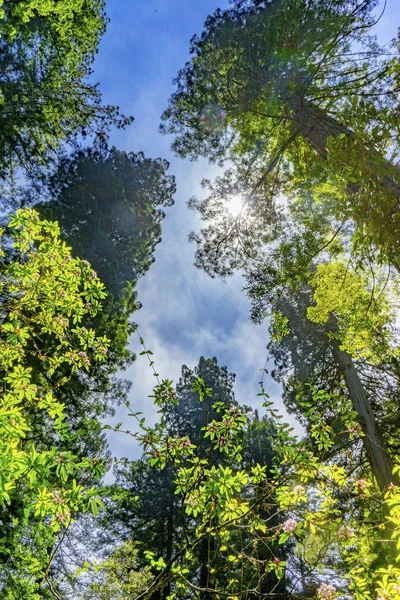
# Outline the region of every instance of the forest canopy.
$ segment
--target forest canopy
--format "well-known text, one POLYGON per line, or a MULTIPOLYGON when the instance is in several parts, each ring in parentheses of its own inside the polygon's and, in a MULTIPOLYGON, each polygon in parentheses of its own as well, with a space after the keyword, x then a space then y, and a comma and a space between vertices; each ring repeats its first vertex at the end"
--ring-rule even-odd
MULTIPOLYGON (((0 165, 2 220, 0 243, 0 531, 0 598, 7 600, 308 600, 400 600, 400 394, 399 297, 400 245, 399 96, 399 39, 384 43, 375 35, 388 7, 378 0, 234 0, 206 17, 202 33, 192 36, 189 57, 164 95, 161 132, 171 136, 172 150, 180 160, 203 158, 220 169, 211 171, 202 163, 204 198, 190 197, 188 205, 206 225, 193 233, 188 211, 169 214, 178 190, 167 158, 153 158, 136 147, 135 136, 118 136, 134 119, 104 101, 99 88, 111 64, 117 79, 123 71, 117 52, 139 38, 144 10, 152 49, 173 48, 172 39, 150 34, 149 7, 154 19, 169 19, 152 4, 134 8, 139 25, 126 21, 111 39, 112 52, 106 59, 101 45, 110 33, 109 0, 0 0, 0 165), (211 329, 218 279, 238 274, 232 285, 242 285, 249 316, 239 311, 240 296, 233 294, 219 313, 221 322, 211 329), (184 263, 191 245, 179 246, 177 231, 182 225, 195 247, 195 266, 213 278, 209 288, 198 270, 189 278, 184 263), (256 325, 264 325, 265 355, 259 356, 254 348, 256 325), (187 356, 175 384, 166 370, 185 352, 187 356), (238 336, 243 351, 238 358, 238 379, 229 366, 238 336), (249 361, 260 390, 255 398, 244 372, 249 361), (138 397, 149 372, 153 385, 145 405, 138 397), (215 357, 226 328, 233 350, 215 357), (193 349, 206 329, 207 343, 193 365, 193 349), (174 267, 160 274, 155 268, 166 254, 174 267), (172 329, 168 317, 176 303, 181 325, 172 329), (171 282, 174 303, 167 294, 166 281, 171 282), (140 302, 154 299, 147 313, 140 302), (146 336, 158 326, 163 335, 146 336)), ((135 81, 145 89, 141 58, 150 59, 145 42, 133 57, 135 81)), ((174 167, 192 187, 188 163, 174 167)), ((176 33, 183 17, 170 2, 176 33)), ((104 85, 106 99, 121 94, 118 85, 111 91, 104 85)), ((152 81, 152 99, 163 88, 152 81)), ((122 18, 132 13, 121 5, 122 18)), ((153 116, 150 99, 144 108, 153 116)))

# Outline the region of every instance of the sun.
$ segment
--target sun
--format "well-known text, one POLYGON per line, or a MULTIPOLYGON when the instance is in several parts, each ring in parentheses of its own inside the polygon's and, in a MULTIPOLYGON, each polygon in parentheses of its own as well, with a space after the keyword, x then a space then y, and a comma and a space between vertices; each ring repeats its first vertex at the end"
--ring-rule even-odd
POLYGON ((241 212, 244 206, 244 200, 242 196, 238 194, 237 195, 233 195, 228 198, 226 202, 227 206, 227 209, 232 216, 237 217, 241 212))

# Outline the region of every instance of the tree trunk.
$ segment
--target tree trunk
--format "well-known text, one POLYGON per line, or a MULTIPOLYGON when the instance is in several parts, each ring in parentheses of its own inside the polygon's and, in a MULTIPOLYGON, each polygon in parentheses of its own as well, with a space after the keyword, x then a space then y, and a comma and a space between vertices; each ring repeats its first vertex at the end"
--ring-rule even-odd
MULTIPOLYGON (((172 558, 173 546, 174 520, 174 503, 172 502, 169 507, 168 511, 166 533, 167 533, 166 546, 166 550, 165 559, 167 564, 169 564, 172 558)), ((163 600, 169 597, 171 593, 171 584, 168 578, 168 582, 163 590, 163 600)))
POLYGON ((339 349, 339 342, 333 341, 333 351, 338 363, 340 370, 343 375, 354 409, 358 415, 358 420, 364 434, 363 441, 374 478, 375 477, 381 491, 384 491, 393 480, 393 464, 385 442, 380 432, 370 403, 362 383, 355 368, 352 357, 346 352, 339 349))
MULTIPOLYGON (((354 409, 357 411, 364 436, 363 440, 372 471, 380 489, 384 490, 393 480, 393 464, 384 440, 380 433, 367 395, 356 370, 351 356, 339 349, 339 344, 335 342, 333 350, 345 380, 354 409)), ((353 133, 338 121, 331 117, 323 110, 310 103, 304 101, 294 110, 295 126, 301 134, 311 145, 323 160, 327 160, 327 145, 328 137, 343 134, 349 136, 353 133)), ((368 151, 371 156, 371 168, 376 169, 381 169, 376 175, 377 180, 382 182, 383 186, 397 199, 397 203, 387 216, 389 217, 399 211, 400 201, 400 189, 399 178, 393 178, 393 166, 376 152, 368 151), (386 169, 389 173, 384 175, 386 169)), ((399 243, 400 239, 399 235, 390 249, 390 257, 395 258, 394 263, 397 269, 400 270, 397 259, 400 248, 399 243)), ((359 188, 356 183, 349 183, 348 188, 349 194, 356 194, 359 188)), ((391 235, 393 235, 393 220, 388 218, 387 223, 391 235)), ((363 214, 364 220, 369 218, 373 215, 363 214)), ((385 232, 377 233, 377 240, 382 233, 385 237, 385 232)))
MULTIPOLYGON (((361 229, 368 226, 373 235, 373 240, 376 245, 382 248, 382 252, 387 255, 398 271, 400 271, 400 219, 396 218, 400 210, 400 170, 383 156, 372 148, 363 148, 359 150, 355 148, 355 153, 363 153, 364 157, 361 161, 368 174, 368 179, 381 184, 381 188, 385 194, 385 198, 383 202, 379 199, 379 184, 375 194, 373 189, 360 199, 356 198, 352 208, 353 217, 361 229)), ((329 136, 336 137, 343 133, 347 136, 352 136, 352 131, 335 119, 328 115, 326 111, 304 100, 295 102, 291 102, 294 119, 294 128, 310 145, 324 161, 328 159, 327 146, 329 136)), ((349 182, 347 189, 350 196, 356 196, 361 187, 355 182, 349 182)), ((355 173, 359 172, 356 167, 355 173)))
MULTIPOLYGON (((324 110, 317 107, 310 103, 303 101, 300 106, 298 104, 294 114, 294 120, 296 128, 315 150, 324 161, 328 158, 327 149, 328 137, 336 137, 343 133, 347 136, 351 136, 353 132, 337 120, 327 114, 324 110)), ((386 189, 400 202, 400 170, 383 156, 372 148, 366 148, 365 151, 370 159, 367 163, 373 171, 379 170, 376 174, 376 179, 381 181, 386 189)), ((358 189, 357 184, 350 183, 348 187, 350 193, 355 193, 358 189)), ((396 204, 396 212, 400 210, 400 205, 396 204)))
POLYGON ((336 137, 341 134, 351 135, 351 130, 347 128, 338 121, 330 116, 323 110, 310 103, 303 101, 300 106, 298 105, 294 112, 294 117, 295 127, 316 151, 323 160, 327 160, 327 141, 330 136, 336 137))
POLYGON ((200 563, 200 574, 199 583, 200 587, 204 589, 200 594, 200 600, 213 600, 213 594, 207 590, 212 586, 210 568, 211 559, 210 555, 212 543, 211 536, 206 536, 202 541, 200 545, 200 553, 199 557, 200 563))

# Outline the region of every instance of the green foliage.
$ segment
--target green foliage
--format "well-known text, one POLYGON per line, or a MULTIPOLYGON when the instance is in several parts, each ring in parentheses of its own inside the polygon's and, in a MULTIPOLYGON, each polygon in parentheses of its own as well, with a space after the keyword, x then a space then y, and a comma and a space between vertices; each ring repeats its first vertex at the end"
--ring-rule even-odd
MULTIPOLYGON (((149 593, 165 598, 179 588, 174 567, 171 572, 171 562, 175 563, 182 552, 182 531, 188 536, 187 543, 192 550, 186 556, 182 574, 196 585, 204 587, 208 580, 220 585, 227 585, 229 578, 229 568, 237 569, 236 555, 250 540, 245 531, 239 536, 239 529, 233 533, 231 547, 217 540, 209 527, 215 514, 215 525, 222 519, 223 509, 213 501, 223 492, 230 511, 245 505, 248 494, 246 484, 250 479, 244 475, 244 464, 254 485, 261 484, 273 469, 273 454, 271 443, 273 428, 267 420, 260 420, 248 410, 242 411, 235 403, 232 388, 234 377, 214 359, 201 358, 194 371, 183 365, 181 378, 176 388, 176 399, 171 402, 169 381, 160 382, 154 393, 162 418, 155 428, 146 428, 143 419, 137 418, 143 433, 138 435, 146 454, 137 462, 122 461, 117 470, 117 484, 128 493, 114 503, 107 502, 108 511, 103 525, 108 532, 112 529, 119 535, 140 541, 139 551, 140 565, 150 564, 157 579, 149 593), (189 488, 194 476, 202 482, 201 490, 189 488), (196 539, 194 525, 202 530, 201 537, 196 539), (139 497, 139 507, 129 499, 139 497), (200 525, 204 519, 210 523, 207 527, 200 525), (164 574, 160 579, 160 569, 164 574)), ((265 591, 284 590, 284 580, 279 583, 274 573, 284 574, 284 558, 281 563, 273 563, 276 568, 263 576, 262 586, 265 591)), ((282 549, 265 547, 261 543, 254 551, 261 561, 271 562, 276 554, 283 555, 282 549)), ((259 569, 246 568, 242 580, 249 584, 259 578, 259 569)), ((257 517, 257 509, 252 517, 262 527, 261 511, 257 517)), ((109 533, 104 540, 109 540, 109 533)))
MULTIPOLYGON (((371 570, 374 561, 373 544, 377 544, 385 526, 382 514, 382 497, 368 480, 358 478, 353 464, 341 467, 328 461, 322 462, 301 442, 291 435, 270 402, 265 403, 269 417, 275 455, 274 464, 268 466, 258 463, 256 456, 239 464, 246 445, 243 435, 249 423, 237 406, 225 412, 217 401, 214 406, 221 416, 204 428, 204 436, 219 439, 223 435, 226 442, 217 449, 221 457, 226 454, 230 462, 221 462, 198 450, 202 447, 187 443, 187 438, 171 437, 164 422, 156 428, 148 428, 141 422, 142 433, 138 435, 153 466, 176 474, 175 495, 180 506, 180 524, 174 523, 179 533, 179 542, 167 556, 152 548, 142 554, 155 572, 155 577, 140 597, 178 598, 193 594, 215 597, 227 590, 230 598, 257 597, 270 592, 276 594, 287 563, 262 550, 289 543, 294 551, 293 560, 308 568, 300 593, 296 573, 287 584, 287 590, 293 597, 336 598, 343 594, 358 600, 386 593, 381 588, 396 590, 398 573, 392 566, 371 570), (346 498, 352 507, 350 515, 344 513, 342 504, 346 498), (327 577, 336 584, 326 584, 327 577)), ((397 487, 392 485, 386 496, 393 522, 397 522, 397 487)), ((319 420, 314 431, 317 438, 323 440, 325 424, 319 420)), ((195 380, 195 388, 204 392, 204 379, 195 380)), ((390 562, 390 552, 383 550, 383 564, 390 562)), ((260 423, 257 418, 253 421, 252 438, 260 423)))
POLYGON ((27 0, 17 3, 8 3, 2 2, 1 23, 1 34, 9 41, 13 41, 19 34, 28 39, 43 28, 43 35, 51 33, 57 36, 60 51, 68 56, 68 60, 77 66, 85 55, 90 55, 96 49, 100 36, 104 31, 104 2, 93 0, 86 3, 81 0, 76 1, 66 0, 61 4, 53 0, 27 0))
POLYGON ((84 594, 83 598, 91 599, 95 598, 99 600, 113 600, 131 598, 135 598, 147 589, 151 584, 153 578, 149 565, 140 570, 138 558, 138 552, 132 541, 128 540, 111 553, 113 554, 99 565, 94 565, 94 574, 99 573, 98 577, 93 576, 94 581, 90 583, 84 594))
POLYGON ((278 342, 282 341, 283 338, 291 332, 288 326, 289 319, 280 312, 281 311, 276 310, 272 312, 271 324, 271 328, 272 332, 271 339, 278 342))
POLYGON ((37 167, 45 171, 49 168, 49 162, 53 160, 59 144, 71 140, 76 134, 87 135, 93 133, 105 134, 111 123, 123 126, 132 120, 119 116, 117 108, 101 106, 101 96, 97 86, 90 82, 91 66, 107 22, 103 0, 31 0, 17 1, 1 2, 0 23, 0 114, 1 124, 0 147, 0 173, 11 184, 15 169, 22 168, 26 174, 34 176, 37 167))
MULTIPOLYGON (((95 488, 85 488, 75 480, 83 472, 104 473, 101 463, 70 451, 76 440, 65 417, 65 405, 57 399, 57 389, 65 384, 74 372, 84 373, 94 361, 102 362, 107 355, 108 339, 81 325, 86 315, 96 316, 105 295, 104 287, 88 263, 71 257, 69 248, 60 239, 60 231, 56 223, 41 221, 35 210, 18 210, 11 218, 9 226, 12 240, 12 250, 7 243, 3 245, 1 282, 2 316, 0 349, 3 385, 0 414, 1 441, 0 452, 1 471, 0 486, 0 504, 4 507, 16 502, 21 505, 14 514, 9 534, 1 539, 0 552, 16 561, 15 549, 19 547, 25 529, 32 523, 46 524, 53 536, 62 527, 67 527, 76 511, 96 510, 97 501, 95 488), (59 443, 43 450, 31 433, 35 427, 32 417, 36 414, 41 414, 53 431, 59 443), (41 363, 40 372, 29 366, 32 355, 41 363)), ((27 569, 32 571, 33 583, 39 572, 44 579, 44 569, 52 563, 49 554, 45 563, 39 553, 27 569)))
MULTIPOLYGON (((390 421, 391 399, 397 398, 396 335, 394 324, 396 314, 392 299, 396 291, 396 285, 392 285, 390 271, 382 273, 370 262, 368 271, 364 270, 358 261, 343 257, 340 250, 346 239, 345 235, 338 236, 340 227, 332 238, 336 237, 331 260, 316 266, 312 264, 312 255, 307 256, 308 239, 305 235, 305 248, 298 245, 299 235, 295 235, 293 247, 288 236, 270 252, 265 265, 261 265, 249 275, 248 291, 253 301, 253 317, 259 322, 269 314, 278 311, 287 319, 286 337, 279 334, 273 318, 270 328, 271 338, 269 346, 278 368, 273 372, 274 377, 285 385, 283 398, 288 408, 303 417, 305 407, 315 405, 316 409, 312 420, 306 421, 310 436, 309 440, 319 453, 335 455, 334 433, 340 433, 337 443, 340 453, 334 457, 340 464, 347 463, 351 451, 365 450, 369 465, 382 491, 392 481, 393 458, 397 450, 397 424, 388 430, 386 423, 390 421), (363 433, 362 444, 357 443, 353 436, 355 431, 363 433), (348 419, 350 405, 354 412, 353 423, 348 419), (322 432, 319 427, 320 419, 325 424, 322 432), (322 401, 324 397, 330 398, 327 403, 322 401)), ((328 260, 331 249, 328 242, 326 253, 328 260)), ((360 468, 364 460, 360 456, 360 468)))
POLYGON ((330 315, 334 314, 337 327, 337 331, 332 333, 340 342, 341 348, 356 358, 366 359, 372 363, 389 361, 392 356, 396 356, 398 350, 391 346, 392 336, 390 328, 395 319, 395 307, 390 300, 387 278, 374 273, 372 278, 363 273, 354 270, 343 262, 338 262, 318 265, 315 273, 310 278, 310 284, 314 289, 313 297, 314 305, 309 307, 307 311, 307 317, 312 321, 318 323, 327 323, 330 319, 330 315))
POLYGON ((391 53, 379 47, 370 33, 374 24, 373 11, 377 3, 373 0, 360 3, 355 0, 301 0, 243 1, 236 0, 228 10, 218 10, 207 18, 202 35, 191 38, 191 58, 177 75, 175 91, 163 116, 162 132, 175 134, 173 148, 178 155, 194 159, 200 156, 222 163, 229 160, 234 166, 212 184, 205 182, 211 193, 203 201, 189 201, 208 225, 191 238, 197 243, 196 264, 212 275, 228 275, 238 268, 247 268, 257 256, 263 243, 273 239, 276 220, 274 206, 282 196, 312 194, 329 210, 330 218, 352 223, 355 229, 353 243, 355 251, 362 255, 372 251, 381 262, 389 262, 399 268, 398 226, 399 170, 395 163, 399 145, 396 88, 399 61, 397 43, 393 40, 391 53), (244 209, 234 218, 229 214, 229 197, 238 194, 243 198, 244 209))
POLYGON ((308 435, 300 442, 270 401, 261 380, 265 416, 237 405, 232 389, 234 377, 214 359, 201 359, 194 371, 184 367, 176 390, 170 380, 159 381, 151 351, 140 341, 157 381, 152 397, 161 418, 153 428, 136 412, 139 432, 132 434, 144 448, 140 461, 120 460, 112 497, 96 484, 105 473, 108 457, 101 418, 111 412, 111 401, 125 400, 129 384, 114 377, 135 358, 126 343, 135 326, 129 319, 136 306, 135 284, 148 269, 161 234, 162 207, 171 206, 175 185, 166 162, 106 147, 108 126, 129 124, 114 107, 103 107, 97 87, 90 83, 91 64, 106 23, 103 0, 11 0, 0 5, 0 176, 13 189, 23 169, 40 191, 27 191, 24 202, 41 199, 44 182, 52 197, 38 206, 45 221, 33 210, 17 211, 3 235, 0 284, 0 354, 3 385, 0 397, 0 596, 12 600, 61 599, 71 570, 68 553, 58 558, 80 516, 90 514, 97 543, 96 517, 107 529, 107 549, 99 565, 88 556, 72 578, 74 598, 175 600, 185 598, 241 600, 274 597, 367 600, 400 599, 400 506, 398 452, 399 359, 395 331, 397 287, 375 265, 389 262, 399 269, 399 172, 394 163, 398 149, 398 125, 395 121, 399 58, 385 54, 369 35, 376 0, 237 0, 208 18, 202 36, 192 38, 192 57, 176 80, 177 89, 164 116, 164 131, 175 134, 174 149, 179 155, 230 163, 231 168, 214 182, 202 182, 210 197, 189 202, 210 225, 192 239, 198 243, 197 264, 211 274, 227 275, 242 267, 247 271, 254 321, 272 316, 270 348, 277 366, 274 376, 284 382, 284 400, 304 419, 308 435), (93 149, 78 150, 77 135, 97 137, 93 149), (73 142, 73 155, 63 156, 59 144, 73 142), (238 215, 228 211, 232 200, 243 201, 238 215), (110 531, 118 541, 110 551, 110 531))
MULTIPOLYGON (((178 74, 175 91, 163 116, 166 131, 177 135, 173 148, 181 155, 195 158, 200 154, 215 160, 228 157, 232 147, 234 153, 241 155, 258 150, 255 159, 263 163, 262 152, 275 152, 290 129, 290 112, 296 112, 301 97, 306 98, 318 95, 326 100, 334 92, 329 82, 330 71, 336 71, 335 91, 341 89, 341 96, 355 87, 355 76, 345 76, 345 67, 352 65, 352 58, 344 59, 352 36, 359 38, 370 23, 370 14, 375 2, 367 2, 362 5, 352 1, 303 1, 275 0, 271 2, 234 2, 232 8, 224 11, 218 10, 207 18, 202 36, 193 36, 191 44, 192 58, 178 74), (262 141, 266 141, 266 149, 261 150, 262 141)), ((365 62, 358 66, 365 83, 369 82, 365 62)))
POLYGON ((59 222, 63 235, 72 248, 75 256, 83 257, 90 261, 111 294, 119 301, 128 284, 135 285, 138 279, 146 273, 154 259, 153 255, 156 246, 161 240, 161 222, 165 215, 161 208, 172 206, 175 189, 174 177, 166 174, 169 164, 161 159, 148 159, 141 153, 126 153, 102 144, 89 149, 79 151, 61 161, 55 174, 50 181, 51 201, 38 204, 35 208, 45 217, 59 222))

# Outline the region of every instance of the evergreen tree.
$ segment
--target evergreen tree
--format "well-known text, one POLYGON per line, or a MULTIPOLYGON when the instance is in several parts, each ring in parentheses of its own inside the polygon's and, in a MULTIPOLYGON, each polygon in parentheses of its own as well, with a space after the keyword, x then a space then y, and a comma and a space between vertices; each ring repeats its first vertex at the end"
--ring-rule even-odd
MULTIPOLYGON (((250 469, 258 463, 272 469, 273 455, 272 444, 273 428, 267 419, 261 420, 248 409, 249 423, 243 435, 243 465, 236 465, 234 461, 216 449, 210 438, 204 438, 204 426, 221 418, 216 409, 227 409, 236 407, 233 389, 234 375, 229 373, 225 367, 219 367, 216 358, 208 359, 201 357, 198 365, 193 370, 184 365, 182 369, 182 375, 176 388, 177 404, 169 406, 162 412, 168 434, 171 438, 182 437, 197 445, 198 457, 208 457, 216 467, 221 464, 250 469), (198 394, 193 390, 193 383, 199 376, 203 379, 206 388, 213 391, 200 402, 198 394)), ((177 475, 168 465, 161 471, 151 466, 151 460, 145 456, 132 464, 128 461, 117 469, 117 485, 128 492, 126 498, 111 506, 105 522, 106 527, 112 527, 120 539, 133 539, 139 542, 138 550, 142 566, 146 564, 142 552, 151 550, 168 565, 180 546, 182 536, 193 530, 196 521, 185 516, 179 498, 175 493, 177 475), (139 497, 139 507, 131 499, 139 497)), ((211 535, 203 538, 195 549, 195 562, 190 578, 203 590, 228 585, 225 561, 219 557, 219 549, 211 535)), ((249 587, 261 585, 260 592, 284 591, 284 581, 278 583, 274 574, 247 567, 243 577, 243 584, 249 587)), ((258 553, 261 562, 275 557, 274 553, 284 555, 284 550, 273 549, 260 539, 258 553)), ((171 585, 167 580, 163 588, 156 589, 150 597, 165 599, 171 592, 171 585)), ((250 542, 245 532, 237 540, 238 552, 250 542)), ((259 515, 263 518, 272 520, 272 515, 267 515, 268 507, 261 507, 259 515)), ((214 596, 213 592, 201 591, 199 597, 205 600, 214 596)))
MULTIPOLYGON (((53 200, 35 205, 42 216, 59 221, 64 240, 72 247, 73 255, 89 260, 105 284, 108 294, 101 314, 86 320, 86 327, 93 326, 111 341, 107 359, 104 363, 89 370, 87 377, 74 377, 58 392, 66 405, 69 419, 76 429, 88 428, 90 423, 113 412, 116 404, 126 399, 131 383, 117 378, 116 373, 127 367, 134 359, 134 353, 128 349, 128 338, 137 328, 131 321, 131 315, 138 307, 134 287, 139 277, 145 274, 154 259, 153 255, 161 234, 161 224, 164 214, 158 207, 171 205, 175 187, 174 178, 165 174, 168 165, 165 161, 145 159, 142 154, 127 154, 101 144, 91 149, 82 150, 60 162, 57 173, 50 180, 50 189, 53 200)), ((103 436, 93 431, 86 439, 97 438, 102 440, 98 453, 105 449, 103 436)))
MULTIPOLYGON (((273 374, 274 378, 283 384, 283 398, 287 407, 301 419, 309 407, 314 406, 319 419, 329 424, 337 436, 337 441, 349 453, 351 446, 355 452, 360 449, 359 440, 351 434, 351 410, 355 410, 355 418, 363 433, 363 445, 369 465, 382 491, 393 481, 393 464, 388 447, 392 446, 394 457, 398 444, 394 428, 386 426, 393 420, 392 409, 387 416, 385 411, 398 396, 396 377, 398 366, 395 358, 377 363, 371 360, 356 358, 343 349, 336 318, 332 312, 327 323, 312 322, 309 317, 311 308, 315 302, 313 288, 308 285, 294 287, 281 285, 279 290, 275 288, 275 301, 272 307, 269 295, 272 278, 260 270, 249 278, 248 292, 253 301, 252 320, 260 322, 267 308, 276 310, 285 321, 284 335, 277 335, 273 322, 270 329, 271 339, 267 347, 274 359, 276 368, 273 374)), ((365 309, 358 322, 358 328, 362 327, 366 314, 365 309)), ((369 296, 367 301, 371 304, 370 311, 373 312, 374 297, 369 296)), ((342 295, 349 293, 342 279, 342 295)), ((353 310, 357 311, 354 303, 353 310)))
POLYGON ((145 158, 143 153, 126 153, 113 147, 109 149, 105 144, 99 144, 92 148, 81 150, 61 161, 57 170, 50 180, 49 189, 50 200, 36 205, 36 209, 45 216, 58 221, 68 244, 72 246, 73 254, 89 260, 114 298, 119 299, 129 283, 134 287, 138 279, 146 273, 154 259, 153 255, 157 244, 161 241, 161 222, 165 215, 162 208, 173 205, 173 196, 176 190, 174 177, 165 173, 169 166, 166 160, 145 158))
POLYGON ((116 107, 102 105, 98 86, 90 81, 91 67, 107 23, 104 0, 28 0, 23 2, 7 0, 0 9, 0 175, 6 187, 12 185, 20 170, 41 188, 39 174, 49 170, 50 165, 56 158, 59 144, 75 142, 76 136, 98 134, 103 137, 112 123, 120 127, 132 122, 130 118, 120 116, 116 107))
POLYGON ((252 247, 261 241, 258 220, 272 211, 265 206, 281 195, 302 190, 314 190, 330 209, 331 218, 352 219, 357 229, 357 251, 372 249, 380 259, 399 265, 399 169, 385 158, 388 150, 397 151, 398 124, 396 119, 399 65, 396 42, 389 54, 378 46, 369 33, 378 19, 372 12, 378 10, 376 1, 342 0, 236 0, 228 10, 218 10, 207 18, 202 36, 193 36, 191 44, 191 58, 176 78, 176 89, 164 114, 162 130, 175 135, 173 146, 178 155, 193 158, 204 156, 213 161, 224 162, 228 160, 235 166, 212 186, 209 197, 201 203, 192 203, 210 225, 194 238, 198 245, 197 264, 211 274, 229 274, 231 270, 245 264, 252 255, 252 247), (238 216, 229 215, 229 203, 235 194, 241 194, 244 205, 238 216))

